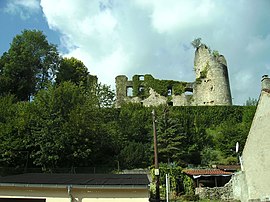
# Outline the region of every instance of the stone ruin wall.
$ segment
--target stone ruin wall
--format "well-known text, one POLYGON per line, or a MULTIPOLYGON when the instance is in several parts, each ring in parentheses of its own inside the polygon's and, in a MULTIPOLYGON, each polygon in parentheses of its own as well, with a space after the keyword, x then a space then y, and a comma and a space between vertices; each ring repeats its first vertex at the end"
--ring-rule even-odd
POLYGON ((194 98, 196 101, 196 105, 231 105, 232 101, 230 89, 228 73, 226 60, 225 60, 224 56, 220 55, 218 56, 214 56, 210 54, 208 49, 205 45, 204 47, 197 49, 195 53, 194 65, 195 69, 196 79, 196 85, 194 85, 194 98))
MULTIPOLYGON (((131 102, 140 103, 145 106, 155 106, 163 104, 166 104, 174 106, 196 106, 227 105, 231 105, 232 101, 227 68, 227 64, 225 59, 223 55, 214 56, 208 49, 206 45, 202 45, 196 49, 194 63, 194 68, 196 79, 194 82, 184 82, 185 86, 181 94, 175 94, 173 89, 169 89, 172 87, 167 85, 168 91, 171 90, 171 92, 166 95, 161 95, 156 92, 155 89, 149 88, 147 97, 138 96, 137 94, 132 95, 128 95, 128 89, 133 88, 139 88, 135 83, 140 82, 140 88, 144 88, 147 89, 147 82, 144 81, 144 78, 148 75, 135 75, 132 80, 128 80, 127 76, 121 75, 116 77, 116 107, 121 107, 122 103, 131 102), (143 78, 141 81, 136 81, 136 78, 143 78)), ((140 90, 135 89, 136 92, 140 90)))

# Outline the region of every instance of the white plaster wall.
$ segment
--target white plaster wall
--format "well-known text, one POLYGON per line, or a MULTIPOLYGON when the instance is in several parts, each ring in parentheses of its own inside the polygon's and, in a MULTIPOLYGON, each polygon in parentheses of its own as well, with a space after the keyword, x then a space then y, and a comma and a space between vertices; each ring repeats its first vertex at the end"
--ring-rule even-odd
POLYGON ((232 176, 231 182, 232 184, 232 192, 233 198, 239 200, 243 201, 247 201, 248 199, 248 190, 247 183, 245 177, 245 173, 241 171, 236 173, 232 176))
MULTIPOLYGON (((149 193, 147 189, 88 189, 79 189, 73 188, 71 192, 74 198, 73 202, 108 202, 112 201, 114 202, 118 201, 137 202, 149 202, 149 193)), ((18 187, 0 187, 0 198, 25 198, 46 199, 46 202, 70 202, 70 198, 68 194, 67 189, 61 188, 40 188, 18 187)))
POLYGON ((270 198, 270 93, 262 91, 261 95, 255 115, 252 124, 244 149, 243 154, 243 166, 248 189, 248 199, 259 199, 263 200, 266 198, 270 198))

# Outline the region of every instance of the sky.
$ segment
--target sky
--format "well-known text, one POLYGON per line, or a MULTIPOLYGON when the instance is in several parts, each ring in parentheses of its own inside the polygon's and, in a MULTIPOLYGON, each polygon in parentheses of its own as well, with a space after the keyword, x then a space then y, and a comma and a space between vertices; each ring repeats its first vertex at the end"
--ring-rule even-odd
POLYGON ((262 75, 270 74, 270 0, 127 0, 0 0, 0 55, 8 50, 13 38, 24 29, 37 29, 43 31, 49 42, 57 45, 60 53, 65 57, 74 57, 82 61, 87 67, 90 73, 98 76, 99 82, 109 85, 115 89, 115 76, 120 75, 126 75, 131 79, 134 74, 152 74, 155 78, 191 82, 195 80, 194 65, 194 54, 195 50, 191 45, 191 41, 197 38, 202 38, 202 42, 208 45, 212 50, 216 50, 227 59, 230 84, 234 105, 243 105, 249 97, 258 99, 260 92, 262 75))

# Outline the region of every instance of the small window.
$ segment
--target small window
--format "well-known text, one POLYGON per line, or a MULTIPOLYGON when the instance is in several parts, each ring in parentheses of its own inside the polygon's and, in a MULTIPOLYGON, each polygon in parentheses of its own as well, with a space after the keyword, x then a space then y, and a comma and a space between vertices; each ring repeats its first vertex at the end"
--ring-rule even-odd
POLYGON ((172 88, 170 87, 168 87, 167 94, 169 96, 173 95, 172 94, 172 88))
POLYGON ((171 100, 169 103, 168 101, 168 106, 173 106, 173 102, 171 100))
POLYGON ((131 97, 132 95, 133 97, 133 87, 127 87, 127 96, 131 97))
POLYGON ((193 95, 193 88, 185 88, 185 90, 184 94, 187 95, 193 95))
POLYGON ((144 87, 142 86, 140 86, 139 89, 138 89, 140 94, 142 94, 144 91, 144 87))
POLYGON ((140 77, 139 75, 139 80, 142 81, 144 81, 144 76, 142 74, 140 77))

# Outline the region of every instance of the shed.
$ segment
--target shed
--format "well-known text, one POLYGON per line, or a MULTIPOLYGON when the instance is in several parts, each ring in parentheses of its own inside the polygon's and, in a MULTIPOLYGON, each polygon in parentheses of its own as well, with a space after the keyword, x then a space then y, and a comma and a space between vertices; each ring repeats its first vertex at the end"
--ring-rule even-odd
POLYGON ((0 202, 4 201, 7 202, 89 202, 96 202, 94 201, 103 202, 119 201, 144 202, 149 201, 149 180, 146 174, 56 174, 34 173, 27 173, 29 174, 24 174, 0 177, 0 202))
POLYGON ((189 176, 194 180, 195 187, 220 187, 225 185, 231 178, 232 172, 229 172, 218 169, 187 169, 183 171, 183 172, 189 176))

